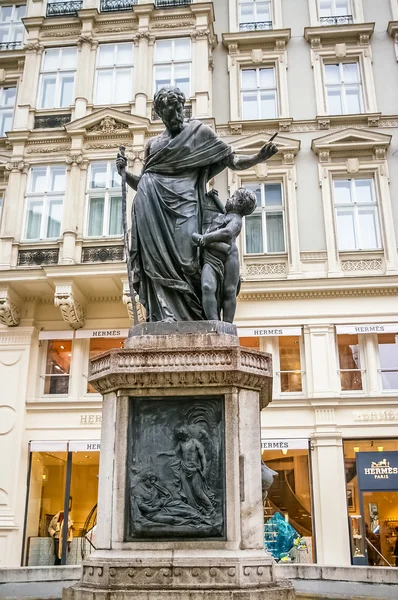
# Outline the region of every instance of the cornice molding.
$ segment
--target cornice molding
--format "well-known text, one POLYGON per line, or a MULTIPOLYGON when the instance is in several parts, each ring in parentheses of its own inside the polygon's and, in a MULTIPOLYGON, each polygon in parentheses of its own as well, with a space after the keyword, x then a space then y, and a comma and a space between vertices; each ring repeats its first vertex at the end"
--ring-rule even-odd
POLYGON ((326 26, 306 27, 304 30, 304 38, 310 43, 312 48, 315 50, 326 45, 331 45, 339 43, 356 44, 363 46, 367 46, 374 31, 375 23, 355 23, 351 24, 326 26))
POLYGON ((284 29, 259 30, 253 31, 242 31, 231 33, 222 33, 222 39, 223 45, 227 48, 230 54, 236 54, 238 50, 256 49, 266 47, 272 47, 277 51, 284 52, 287 45, 291 37, 291 29, 284 29))

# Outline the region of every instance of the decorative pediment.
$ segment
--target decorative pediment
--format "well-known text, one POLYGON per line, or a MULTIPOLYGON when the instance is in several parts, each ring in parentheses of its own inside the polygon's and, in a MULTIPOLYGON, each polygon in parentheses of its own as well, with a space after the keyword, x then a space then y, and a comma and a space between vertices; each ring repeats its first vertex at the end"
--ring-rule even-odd
MULTIPOLYGON (((235 151, 244 154, 252 154, 258 152, 259 149, 269 141, 271 136, 262 133, 258 133, 240 139, 232 144, 235 151)), ((278 154, 274 156, 278 158, 282 157, 284 163, 292 163, 300 148, 301 144, 300 140, 289 138, 284 136, 278 135, 273 141, 278 148, 278 154)))
POLYGON ((93 112, 89 115, 71 122, 64 127, 69 134, 80 133, 106 135, 110 135, 128 133, 129 130, 143 129, 147 130, 151 122, 147 118, 122 112, 112 108, 105 108, 93 112))
POLYGON ((354 153, 365 152, 374 153, 375 157, 383 159, 387 149, 391 142, 393 136, 363 129, 348 128, 331 134, 317 138, 312 141, 312 149, 317 155, 334 153, 342 155, 346 155, 354 153))

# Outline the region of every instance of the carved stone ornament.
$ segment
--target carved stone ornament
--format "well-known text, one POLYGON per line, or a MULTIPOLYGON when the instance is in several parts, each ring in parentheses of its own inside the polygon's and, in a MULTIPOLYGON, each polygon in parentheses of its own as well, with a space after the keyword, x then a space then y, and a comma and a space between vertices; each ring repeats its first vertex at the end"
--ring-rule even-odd
POLYGON ((6 169, 7 171, 16 172, 26 173, 29 169, 30 165, 29 164, 24 162, 25 161, 12 161, 14 162, 10 162, 6 163, 6 169))
POLYGON ((128 125, 115 120, 114 118, 107 116, 102 119, 99 124, 95 125, 87 130, 88 133, 95 133, 110 134, 117 133, 128 130, 128 125))
POLYGON ((4 325, 10 327, 14 327, 20 324, 20 309, 17 304, 13 302, 13 298, 8 289, 0 290, 0 322, 4 325))
POLYGON ((78 329, 83 327, 85 323, 85 309, 80 302, 76 299, 72 285, 57 285, 55 293, 54 302, 55 306, 59 307, 61 311, 62 317, 69 325, 75 329, 78 329))
MULTIPOLYGON (((124 305, 126 306, 129 318, 133 323, 134 321, 133 308, 130 294, 128 280, 123 280, 123 291, 122 300, 124 305)), ((136 305, 138 317, 138 322, 143 324, 146 320, 146 313, 145 309, 139 301, 138 295, 136 295, 135 298, 136 305)))

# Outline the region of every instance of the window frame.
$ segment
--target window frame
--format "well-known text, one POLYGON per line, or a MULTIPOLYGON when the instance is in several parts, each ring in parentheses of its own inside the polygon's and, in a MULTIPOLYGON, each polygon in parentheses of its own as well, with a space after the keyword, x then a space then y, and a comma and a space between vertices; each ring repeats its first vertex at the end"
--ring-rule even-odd
POLYGON ((192 66, 193 62, 192 41, 189 37, 185 36, 169 38, 160 38, 155 41, 153 53, 153 94, 155 94, 157 90, 156 83, 156 66, 170 66, 170 85, 175 87, 175 74, 174 65, 188 65, 189 69, 189 93, 186 97, 187 101, 193 96, 193 88, 192 75, 193 71, 192 66), (190 59, 174 60, 174 54, 175 42, 182 39, 189 40, 190 55, 190 59), (170 61, 160 61, 156 60, 156 43, 167 41, 171 43, 171 57, 170 61))
POLYGON ((113 196, 122 196, 121 186, 118 188, 113 188, 108 185, 111 181, 111 177, 113 161, 109 160, 91 161, 87 171, 86 194, 86 205, 85 226, 84 230, 86 239, 119 239, 123 237, 122 222, 121 225, 121 232, 118 234, 103 233, 109 231, 110 215, 110 208, 111 204, 110 199, 113 196), (96 197, 104 197, 104 209, 102 227, 102 235, 89 235, 89 227, 91 198, 95 198, 96 197), (106 174, 106 186, 103 188, 90 188, 92 165, 97 163, 106 163, 107 167, 106 174))
POLYGON ((386 395, 390 394, 397 395, 398 388, 392 388, 384 389, 383 384, 383 380, 382 376, 384 372, 393 373, 398 373, 398 365, 396 369, 384 369, 381 367, 380 350, 379 346, 380 346, 378 339, 380 335, 395 335, 396 339, 396 345, 398 345, 398 332, 394 334, 377 334, 377 368, 380 390, 381 394, 386 395))
POLYGON ((322 61, 323 69, 323 74, 325 93, 325 98, 327 114, 333 116, 342 116, 352 114, 364 114, 364 94, 362 78, 361 67, 359 60, 352 61, 344 59, 337 62, 329 61, 322 61), (352 87, 357 86, 359 89, 359 95, 360 113, 350 113, 347 109, 347 88, 352 87), (334 113, 330 112, 329 105, 328 88, 339 88, 342 111, 341 113, 334 113), (344 72, 343 65, 345 64, 356 64, 358 68, 359 82, 351 84, 344 82, 344 72), (334 65, 339 67, 340 82, 335 84, 328 84, 326 80, 326 65, 334 65))
POLYGON ((29 171, 25 195, 25 207, 22 234, 22 241, 32 243, 40 241, 53 240, 59 240, 62 236, 62 229, 64 206, 67 184, 67 170, 64 165, 54 164, 40 165, 32 165, 29 171), (42 233, 47 230, 48 226, 49 210, 50 203, 52 199, 62 199, 62 208, 60 224, 60 232, 58 237, 48 237, 42 233), (42 201, 42 207, 40 227, 40 236, 37 238, 27 238, 27 230, 29 220, 28 216, 30 201, 36 199, 42 201), (65 173, 65 190, 61 193, 57 191, 47 191, 51 170, 54 168, 63 168, 65 173), (46 191, 42 192, 31 192, 32 174, 35 168, 46 168, 46 191))
POLYGON ((255 23, 255 24, 263 22, 262 20, 258 18, 257 9, 257 5, 262 3, 268 5, 268 10, 270 18, 269 21, 271 23, 271 27, 263 29, 273 29, 274 22, 273 13, 273 0, 238 0, 238 30, 243 31, 251 30, 240 26, 245 23, 240 19, 242 19, 241 6, 247 4, 245 5, 253 4, 253 9, 254 21, 247 23, 255 23))
POLYGON ((21 3, 15 3, 11 4, 5 4, 0 6, 0 13, 2 8, 12 7, 11 18, 9 23, 0 20, 0 27, 4 27, 8 25, 8 32, 7 39, 0 43, 19 44, 15 48, 20 47, 23 45, 25 33, 25 28, 22 20, 14 19, 14 17, 18 7, 19 8, 23 6, 25 7, 25 12, 24 17, 26 17, 27 9, 27 4, 21 3), (10 32, 16 30, 17 28, 12 26, 18 23, 21 23, 22 35, 21 40, 15 40, 15 36, 16 35, 10 36, 10 32), (14 39, 11 39, 12 36, 14 39))
POLYGON ((241 67, 240 72, 240 99, 241 121, 278 119, 280 111, 279 100, 279 96, 277 74, 276 67, 274 64, 269 66, 263 65, 260 67, 256 66, 248 67, 241 67), (243 97, 244 93, 257 93, 257 99, 256 103, 257 107, 257 119, 245 119, 243 115, 244 111, 243 106, 244 108, 243 97), (275 116, 261 116, 261 92, 274 91, 275 97, 275 116), (260 71, 273 69, 274 81, 274 86, 270 88, 262 88, 260 84, 260 71), (243 89, 243 71, 256 71, 256 80, 257 86, 254 88, 243 89))
POLYGON ((337 370, 340 392, 341 395, 365 395, 367 389, 366 385, 367 381, 366 358, 366 351, 365 349, 366 345, 363 341, 363 336, 360 334, 347 334, 335 332, 336 361, 338 369, 337 370), (338 339, 339 336, 345 336, 349 335, 357 335, 358 339, 359 361, 361 367, 358 369, 341 369, 340 364, 340 359, 338 339), (361 379, 362 389, 358 390, 342 390, 341 373, 345 373, 347 372, 353 372, 351 373, 359 372, 361 379))
POLYGON ((71 380, 73 364, 74 344, 74 339, 66 339, 58 338, 54 339, 45 340, 45 343, 43 344, 42 365, 41 373, 40 378, 41 382, 40 387, 40 397, 47 399, 54 398, 54 397, 65 398, 69 397, 71 394, 71 380), (47 362, 48 348, 50 343, 57 342, 71 342, 71 347, 69 368, 69 372, 67 375, 47 374, 47 362), (63 394, 59 393, 53 394, 49 393, 45 394, 45 383, 46 377, 51 377, 53 376, 68 377, 68 392, 63 394))
POLYGON ((304 332, 302 331, 300 336, 288 336, 291 337, 299 337, 299 342, 300 368, 299 370, 282 371, 280 364, 280 352, 279 339, 286 336, 281 336, 273 338, 276 340, 274 345, 275 351, 273 354, 275 361, 275 369, 274 374, 277 380, 277 393, 281 398, 292 397, 301 397, 306 396, 306 382, 305 380, 306 372, 304 368, 305 364, 305 355, 304 332), (301 377, 301 383, 302 391, 282 391, 281 384, 281 375, 284 373, 300 373, 301 377))
POLYGON ((77 50, 74 46, 64 46, 66 47, 54 48, 46 48, 43 53, 40 69, 37 102, 38 109, 43 110, 62 109, 66 109, 74 106, 75 100, 76 78, 78 57, 77 50), (75 49, 76 53, 76 63, 74 69, 66 68, 64 69, 59 67, 55 70, 44 70, 44 66, 47 50, 58 50, 58 64, 61 65, 61 57, 63 51, 71 48, 75 49), (73 74, 73 80, 72 103, 68 105, 62 106, 61 102, 62 84, 61 86, 62 74, 73 74), (43 91, 43 83, 47 75, 55 75, 55 80, 54 105, 46 107, 42 105, 44 100, 43 91))
POLYGON ((243 188, 251 184, 259 185, 261 190, 261 206, 257 206, 252 215, 261 214, 262 230, 262 238, 264 251, 260 253, 247 253, 246 230, 246 216, 243 220, 243 228, 242 235, 243 241, 244 257, 269 256, 282 255, 286 255, 287 251, 287 246, 286 241, 287 236, 286 227, 286 205, 284 185, 283 180, 274 180, 272 181, 268 180, 258 182, 246 180, 243 185, 243 188), (266 215, 272 213, 282 213, 283 221, 283 231, 284 249, 283 251, 271 252, 267 250, 266 215), (280 207, 266 207, 265 202, 265 185, 274 185, 279 183, 281 190, 281 197, 282 203, 280 207))
POLYGON ((12 131, 14 122, 15 112, 15 107, 18 89, 17 86, 1 86, 0 89, 0 137, 6 137, 6 132, 4 126, 4 119, 3 115, 11 113, 11 129, 8 131, 12 131), (3 100, 4 92, 9 89, 15 89, 15 95, 14 104, 10 105, 2 104, 3 100))
POLYGON ((331 4, 331 8, 332 14, 328 16, 332 17, 347 16, 348 16, 353 14, 353 9, 352 0, 343 0, 347 3, 347 15, 343 15, 337 14, 337 10, 336 3, 339 0, 318 0, 318 8, 320 18, 321 16, 321 2, 323 2, 327 1, 331 4), (348 12, 350 10, 352 12, 348 12))
MULTIPOLYGON (((94 91, 94 100, 93 102, 94 106, 99 106, 104 103, 97 102, 98 84, 99 71, 112 70, 112 98, 110 104, 127 104, 132 102, 134 94, 133 88, 134 80, 134 70, 135 46, 133 42, 123 41, 111 43, 108 42, 99 44, 96 55, 94 91), (105 46, 114 46, 114 61, 117 57, 118 47, 121 45, 126 45, 129 44, 132 48, 132 60, 131 64, 118 65, 114 62, 112 66, 99 66, 100 52, 101 48, 105 46), (131 70, 130 81, 130 99, 123 102, 116 102, 115 97, 116 87, 115 82, 117 70, 126 69, 128 68, 131 70)), ((108 103, 106 103, 107 107, 108 103)))
MULTIPOLYGON (((323 25, 320 21, 320 7, 319 0, 309 0, 309 4, 310 18, 311 26, 316 26, 323 25)), ((353 23, 363 23, 364 21, 363 3, 362 0, 350 0, 353 20, 353 23)))

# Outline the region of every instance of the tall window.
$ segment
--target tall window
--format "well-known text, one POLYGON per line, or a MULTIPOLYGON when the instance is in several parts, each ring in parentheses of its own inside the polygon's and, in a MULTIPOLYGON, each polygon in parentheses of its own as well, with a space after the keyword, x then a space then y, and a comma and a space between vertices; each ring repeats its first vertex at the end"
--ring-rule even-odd
POLYGON ((134 47, 132 43, 122 43, 120 44, 103 44, 99 46, 97 57, 97 63, 95 93, 95 104, 117 104, 129 102, 132 98, 133 53, 134 47))
POLYGON ((26 14, 26 5, 13 5, 9 6, 0 6, 0 50, 14 49, 20 47, 22 43, 24 32, 24 26, 21 20, 26 14))
POLYGON ((114 163, 110 162, 96 162, 91 164, 88 176, 88 218, 87 235, 96 237, 105 236, 118 236, 122 234, 121 186, 121 180, 116 170, 114 163))
POLYGON ((68 394, 69 390, 70 366, 71 362, 72 340, 48 340, 44 381, 44 394, 58 395, 61 394, 68 394))
POLYGON ((381 248, 380 233, 376 196, 373 179, 337 179, 333 180, 334 200, 338 234, 338 242, 339 250, 368 250, 381 248))
POLYGON ((245 217, 245 248, 246 254, 276 253, 285 252, 284 217, 284 207, 282 187, 281 183, 249 183, 244 186, 252 190, 256 194, 257 200, 257 207, 255 211, 252 215, 245 217))
POLYGON ((338 343, 339 367, 341 386, 341 390, 345 391, 354 390, 362 390, 362 376, 358 335, 338 335, 337 337, 338 343))
POLYGON ((271 0, 239 0, 239 24, 240 30, 272 29, 272 13, 271 0))
POLYGON ((66 172, 65 167, 59 166, 49 166, 47 167, 33 167, 31 170, 28 184, 27 201, 27 213, 25 231, 25 239, 46 239, 57 238, 60 236, 63 207, 63 199, 65 190, 66 172))
POLYGON ((275 71, 275 67, 267 68, 245 69, 241 70, 241 92, 242 118, 245 120, 268 119, 276 118, 278 114, 277 103, 277 91, 275 71))
POLYGON ((155 63, 154 68, 155 92, 164 86, 175 86, 180 88, 187 98, 191 95, 190 88, 191 66, 191 44, 190 39, 184 38, 170 40, 161 40, 156 42, 155 47, 155 63))
POLYGON ((398 334, 378 334, 378 342, 380 366, 380 370, 382 382, 382 390, 398 390, 398 334))
POLYGON ((301 352, 299 336, 282 336, 278 338, 279 343, 280 383, 280 388, 282 393, 291 392, 302 392, 301 352))
POLYGON ((325 74, 325 80, 327 101, 328 113, 333 115, 352 114, 363 113, 363 100, 361 80, 358 62, 343 62, 335 64, 324 64, 325 74))
POLYGON ((77 52, 76 48, 68 47, 59 49, 47 49, 44 53, 40 77, 39 92, 39 108, 60 108, 70 106, 74 100, 74 86, 77 56, 77 52))
POLYGON ((351 0, 319 0, 319 13, 321 22, 326 21, 327 23, 327 19, 331 17, 339 17, 352 16, 351 0))
POLYGON ((9 88, 0 88, 0 137, 4 137, 6 132, 11 131, 12 127, 13 118, 16 95, 16 89, 14 86, 9 88))

